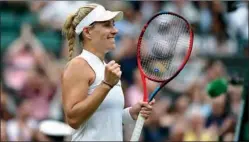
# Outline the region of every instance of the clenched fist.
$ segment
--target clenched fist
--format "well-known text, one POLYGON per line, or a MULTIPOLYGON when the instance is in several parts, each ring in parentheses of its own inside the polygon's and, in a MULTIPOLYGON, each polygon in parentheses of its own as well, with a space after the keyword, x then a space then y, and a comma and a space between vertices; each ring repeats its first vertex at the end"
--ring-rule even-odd
POLYGON ((104 81, 112 86, 116 85, 118 82, 120 78, 122 73, 120 69, 120 65, 118 64, 113 60, 109 62, 105 67, 105 72, 104 81))

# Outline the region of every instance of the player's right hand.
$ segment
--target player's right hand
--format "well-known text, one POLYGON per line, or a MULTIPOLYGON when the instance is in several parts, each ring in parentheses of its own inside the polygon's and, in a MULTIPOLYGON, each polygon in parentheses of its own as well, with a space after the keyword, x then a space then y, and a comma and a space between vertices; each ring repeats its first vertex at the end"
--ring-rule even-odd
POLYGON ((117 84, 121 77, 122 71, 121 73, 120 66, 120 65, 113 60, 109 62, 105 67, 105 72, 104 81, 113 86, 117 84))

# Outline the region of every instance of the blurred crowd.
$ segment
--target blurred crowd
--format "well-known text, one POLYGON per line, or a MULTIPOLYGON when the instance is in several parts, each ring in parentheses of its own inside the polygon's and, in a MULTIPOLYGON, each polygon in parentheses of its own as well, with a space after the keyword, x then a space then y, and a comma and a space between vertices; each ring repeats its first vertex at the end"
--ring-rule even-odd
MULTIPOLYGON (((194 44, 191 58, 183 71, 158 94, 152 115, 146 122, 141 139, 141 141, 212 141, 220 140, 227 141, 232 141, 234 138, 236 123, 240 112, 241 96, 243 88, 241 85, 229 85, 227 93, 215 98, 210 98, 207 94, 205 89, 207 84, 213 80, 222 77, 229 78, 231 75, 227 67, 222 61, 209 58, 212 57, 226 57, 230 58, 239 57, 245 57, 249 55, 248 36, 248 2, 244 1, 229 2, 217 1, 184 1, 180 0, 170 1, 111 1, 105 0, 101 1, 90 1, 101 4, 111 10, 119 10, 124 12, 124 19, 114 24, 119 31, 116 37, 116 43, 117 49, 106 56, 107 61, 113 59, 117 61, 121 66, 122 72, 122 81, 127 107, 132 105, 143 98, 142 85, 136 62, 136 45, 140 30, 146 21, 154 14, 160 11, 170 11, 180 14, 188 20, 193 28, 194 32, 194 44)), ((68 49, 67 42, 61 34, 61 28, 68 14, 75 12, 78 8, 89 2, 87 1, 32 1, 28 2, 12 1, 1 2, 1 12, 11 12, 21 19, 22 17, 20 13, 29 13, 36 18, 37 22, 22 20, 18 29, 19 36, 8 44, 6 48, 1 46, 1 133, 1 141, 13 141, 20 140, 24 141, 37 140, 48 140, 39 131, 39 123, 44 120, 51 119, 64 122, 64 116, 61 101, 61 95, 60 76, 67 61, 68 49), (56 45, 45 44, 37 35, 38 32, 43 32, 48 31, 59 37, 59 41, 56 45)), ((128 125, 124 127, 124 140, 129 140, 132 132, 132 126, 128 125)), ((148 81, 148 89, 150 93, 156 87, 157 83, 148 81)), ((9 33, 8 29, 1 27, 1 40, 9 33)), ((81 47, 77 46, 73 56, 77 56, 81 51, 81 47)))

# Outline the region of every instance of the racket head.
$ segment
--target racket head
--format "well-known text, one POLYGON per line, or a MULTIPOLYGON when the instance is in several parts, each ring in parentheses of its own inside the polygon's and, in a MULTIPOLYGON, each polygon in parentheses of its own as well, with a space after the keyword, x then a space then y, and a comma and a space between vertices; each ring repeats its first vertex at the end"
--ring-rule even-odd
MULTIPOLYGON (((149 79, 156 82, 168 82, 178 75, 182 69, 183 69, 190 57, 192 50, 194 35, 191 27, 187 20, 181 16, 177 14, 170 12, 161 12, 154 15, 144 26, 141 32, 138 40, 137 49, 137 61, 138 67, 142 76, 144 76, 149 79), (185 42, 181 46, 185 48, 184 56, 181 62, 175 70, 170 72, 168 76, 166 76, 155 74, 153 75, 147 70, 148 66, 153 66, 158 62, 154 62, 158 60, 159 66, 162 66, 163 70, 165 67, 164 62, 175 57, 173 51, 179 49, 174 49, 169 47, 171 41, 178 37, 178 41, 180 36, 187 36, 187 41, 185 38, 185 42), (156 57, 151 57, 143 55, 145 48, 151 50, 157 57, 157 59, 152 59, 156 57), (145 47, 144 44, 145 36, 147 41, 152 42, 149 40, 154 40, 152 43, 153 47, 149 46, 145 47), (173 30, 177 30, 182 31, 178 29, 181 25, 183 33, 178 33, 173 30), (148 60, 147 62, 153 62, 147 65, 145 65, 143 61, 148 60), (152 37, 155 31, 157 31, 157 37, 152 37), (166 44, 168 45, 167 50, 164 50, 166 44), (172 23, 167 23, 170 18, 172 23), (154 23, 157 19, 159 23, 154 23), (166 40, 163 38, 167 38, 170 37, 170 38, 166 40), (149 29, 153 29, 154 25, 154 31, 149 29), (165 32, 171 32, 169 34, 165 32), (167 54, 168 55, 164 55, 164 53, 167 54)), ((156 72, 161 69, 154 68, 156 72)), ((168 70, 172 66, 167 66, 168 70)), ((164 70, 162 73, 167 74, 164 70)), ((171 64, 172 59, 169 63, 171 64)), ((176 44, 179 42, 175 43, 176 44)))

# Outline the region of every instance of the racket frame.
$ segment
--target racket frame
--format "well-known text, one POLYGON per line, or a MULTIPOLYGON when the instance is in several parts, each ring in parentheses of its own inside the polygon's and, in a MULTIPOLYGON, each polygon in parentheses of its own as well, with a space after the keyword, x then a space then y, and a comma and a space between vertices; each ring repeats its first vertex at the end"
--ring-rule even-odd
MULTIPOLYGON (((171 12, 160 12, 156 14, 144 25, 144 26, 141 32, 138 40, 137 49, 137 62, 141 77, 143 84, 144 96, 143 100, 146 101, 152 101, 152 100, 159 91, 168 83, 179 74, 186 64, 190 57, 192 51, 194 34, 190 25, 186 19, 179 15, 171 12), (141 61, 140 51, 141 47, 141 43, 143 39, 143 36, 148 26, 153 19, 158 16, 164 14, 168 14, 176 16, 180 18, 186 22, 187 27, 189 30, 189 34, 190 38, 189 43, 187 54, 184 59, 182 63, 178 69, 171 77, 166 80, 158 80, 148 77, 144 72, 142 68, 141 61), (148 99, 148 95, 146 83, 146 78, 155 82, 159 82, 161 83, 150 95, 149 100, 148 99)), ((138 141, 140 137, 145 120, 141 115, 141 113, 139 113, 134 129, 132 134, 131 141, 138 141)))
POLYGON ((137 62, 140 73, 142 79, 143 85, 144 96, 143 100, 145 101, 152 101, 152 100, 159 91, 168 83, 179 74, 186 64, 190 57, 192 51, 194 35, 191 27, 187 20, 183 17, 175 13, 171 12, 160 12, 151 17, 150 19, 144 26, 141 32, 138 40, 137 49, 137 62), (148 26, 154 18, 155 19, 158 15, 168 14, 176 16, 179 18, 180 18, 185 21, 186 24, 188 29, 189 29, 189 34, 190 38, 189 42, 188 49, 187 53, 182 63, 178 69, 171 77, 166 80, 159 80, 152 78, 148 77, 144 72, 141 63, 141 58, 140 53, 141 45, 143 38, 143 36, 148 26), (150 95, 149 100, 148 99, 148 94, 146 84, 146 78, 147 78, 152 81, 161 83, 150 95))

